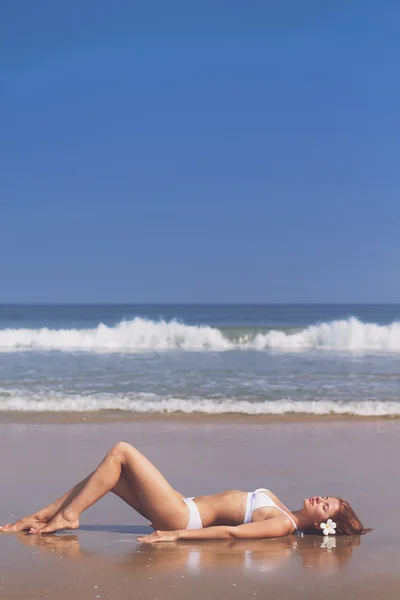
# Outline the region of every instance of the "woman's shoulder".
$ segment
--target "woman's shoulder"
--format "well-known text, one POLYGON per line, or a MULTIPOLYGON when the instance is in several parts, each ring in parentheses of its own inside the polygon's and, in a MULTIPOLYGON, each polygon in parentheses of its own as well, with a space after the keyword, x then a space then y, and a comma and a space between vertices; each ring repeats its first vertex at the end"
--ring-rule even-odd
POLYGON ((281 499, 280 497, 276 495, 273 491, 269 490, 265 490, 267 491, 269 496, 274 502, 278 506, 287 510, 288 510, 287 506, 286 505, 281 499))
POLYGON ((280 519, 286 523, 290 526, 291 531, 295 531, 297 528, 294 518, 291 512, 285 504, 281 500, 277 495, 270 490, 268 490, 268 496, 272 499, 276 506, 280 510, 279 514, 274 517, 275 518, 280 519))

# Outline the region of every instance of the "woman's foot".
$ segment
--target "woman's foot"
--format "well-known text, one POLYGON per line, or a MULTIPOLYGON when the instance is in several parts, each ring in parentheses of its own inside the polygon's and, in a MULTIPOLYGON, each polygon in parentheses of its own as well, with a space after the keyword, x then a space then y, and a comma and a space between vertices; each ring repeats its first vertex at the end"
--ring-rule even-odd
POLYGON ((48 521, 48 519, 40 517, 36 515, 29 515, 13 523, 10 523, 0 527, 0 532, 11 533, 17 533, 23 531, 27 531, 33 528, 41 528, 45 526, 48 521))
POLYGON ((34 534, 45 534, 55 532, 55 531, 64 529, 73 530, 77 529, 79 526, 79 520, 77 516, 70 513, 66 510, 63 510, 51 519, 43 526, 38 526, 30 528, 29 533, 34 534))

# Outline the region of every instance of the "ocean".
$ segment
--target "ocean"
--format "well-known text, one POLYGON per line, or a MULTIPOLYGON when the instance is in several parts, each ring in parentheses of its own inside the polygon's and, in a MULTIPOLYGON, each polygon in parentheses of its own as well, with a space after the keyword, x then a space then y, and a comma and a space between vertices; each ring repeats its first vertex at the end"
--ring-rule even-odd
POLYGON ((105 416, 122 411, 133 414, 166 413, 239 414, 245 415, 334 414, 374 416, 400 416, 400 305, 309 305, 0 305, 0 412, 102 412, 105 416))

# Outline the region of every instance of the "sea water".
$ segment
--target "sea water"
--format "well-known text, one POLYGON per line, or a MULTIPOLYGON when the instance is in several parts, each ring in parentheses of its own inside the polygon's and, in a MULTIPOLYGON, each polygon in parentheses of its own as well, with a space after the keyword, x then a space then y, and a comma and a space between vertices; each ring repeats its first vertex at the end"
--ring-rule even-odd
POLYGON ((400 415, 400 305, 314 305, 47 305, 0 305, 0 411, 127 411, 131 413, 192 413, 215 414, 236 413, 254 415, 301 413, 309 414, 400 415))

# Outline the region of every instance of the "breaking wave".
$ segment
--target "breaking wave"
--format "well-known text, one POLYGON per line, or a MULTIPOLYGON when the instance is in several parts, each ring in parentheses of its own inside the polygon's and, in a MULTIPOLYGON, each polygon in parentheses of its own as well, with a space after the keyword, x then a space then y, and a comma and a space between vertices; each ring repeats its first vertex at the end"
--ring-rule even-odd
POLYGON ((140 318, 122 321, 114 326, 101 324, 91 329, 0 329, 0 352, 51 350, 70 352, 82 351, 89 352, 118 352, 122 353, 169 350, 201 351, 258 350, 296 351, 317 350, 326 350, 354 352, 400 352, 400 322, 396 321, 388 325, 362 322, 355 318, 316 324, 298 331, 288 330, 274 330, 245 333, 236 338, 230 336, 229 331, 207 326, 186 325, 177 321, 153 321, 140 318))
POLYGON ((0 394, 0 412, 61 412, 82 413, 87 412, 122 411, 134 414, 188 414, 221 415, 234 414, 260 416, 294 414, 331 415, 347 415, 373 417, 386 416, 400 416, 400 401, 381 401, 377 400, 359 401, 335 401, 331 400, 319 401, 296 401, 289 398, 277 400, 259 401, 253 401, 224 398, 214 399, 197 397, 189 398, 165 397, 149 393, 133 394, 128 396, 100 394, 94 395, 70 395, 61 393, 49 394, 26 394, 19 392, 0 394))

